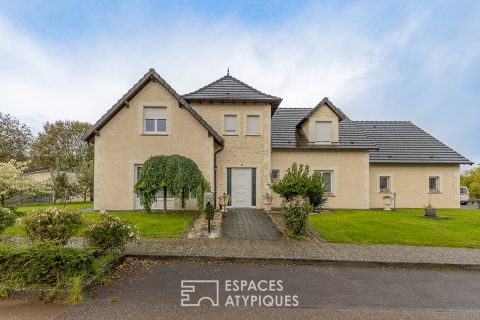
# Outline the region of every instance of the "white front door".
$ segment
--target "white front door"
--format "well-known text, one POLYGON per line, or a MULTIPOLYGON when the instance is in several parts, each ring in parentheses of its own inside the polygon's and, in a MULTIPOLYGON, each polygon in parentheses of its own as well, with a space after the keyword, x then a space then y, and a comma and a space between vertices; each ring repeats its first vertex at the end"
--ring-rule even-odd
POLYGON ((232 168, 232 207, 252 207, 252 168, 232 168))

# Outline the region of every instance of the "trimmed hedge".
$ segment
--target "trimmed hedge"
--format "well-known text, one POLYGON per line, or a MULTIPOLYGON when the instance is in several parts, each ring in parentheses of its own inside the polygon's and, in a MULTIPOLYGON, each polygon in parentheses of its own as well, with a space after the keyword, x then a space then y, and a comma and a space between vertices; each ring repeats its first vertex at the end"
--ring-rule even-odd
POLYGON ((83 250, 54 246, 47 243, 42 243, 26 248, 0 246, 0 282, 11 282, 20 283, 24 285, 63 285, 67 283, 69 278, 80 275, 91 275, 95 273, 95 258, 97 255, 97 250, 87 249, 83 250))

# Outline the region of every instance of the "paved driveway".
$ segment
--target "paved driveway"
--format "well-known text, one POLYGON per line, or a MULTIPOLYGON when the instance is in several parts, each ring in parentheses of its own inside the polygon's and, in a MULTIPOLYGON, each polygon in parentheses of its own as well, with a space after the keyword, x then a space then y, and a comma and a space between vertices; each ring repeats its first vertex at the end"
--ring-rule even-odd
POLYGON ((252 239, 259 239, 274 240, 281 239, 281 237, 275 226, 269 217, 262 210, 246 208, 237 209, 228 209, 228 211, 222 222, 222 235, 227 238, 252 239))

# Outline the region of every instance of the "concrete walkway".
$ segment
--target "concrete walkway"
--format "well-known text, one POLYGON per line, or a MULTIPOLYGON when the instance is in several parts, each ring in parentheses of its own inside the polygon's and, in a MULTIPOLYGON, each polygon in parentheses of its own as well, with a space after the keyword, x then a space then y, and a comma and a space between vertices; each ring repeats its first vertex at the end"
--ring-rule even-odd
POLYGON ((245 239, 257 239, 278 240, 282 238, 275 226, 269 217, 265 214, 263 210, 244 208, 237 208, 235 209, 229 209, 225 215, 222 222, 222 236, 226 238, 245 239))
POLYGON ((200 259, 240 261, 286 262, 303 264, 316 263, 337 263, 345 265, 384 265, 442 267, 456 267, 480 270, 480 249, 405 246, 391 245, 364 245, 302 242, 282 240, 252 240, 219 238, 221 239, 205 239, 165 238, 163 239, 143 239, 139 244, 130 244, 127 248, 127 254, 135 255, 177 259, 200 259))

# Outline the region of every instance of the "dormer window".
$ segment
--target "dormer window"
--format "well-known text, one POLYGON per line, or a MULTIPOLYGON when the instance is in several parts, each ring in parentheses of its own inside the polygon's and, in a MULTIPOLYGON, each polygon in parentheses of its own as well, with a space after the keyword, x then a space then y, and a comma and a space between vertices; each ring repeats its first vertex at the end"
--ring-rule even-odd
POLYGON ((164 134, 167 132, 166 123, 166 107, 144 107, 144 133, 149 134, 155 134, 157 133, 164 134))
POLYGON ((315 131, 315 143, 318 144, 330 144, 332 141, 332 122, 330 121, 316 121, 315 126, 316 124, 315 131))

